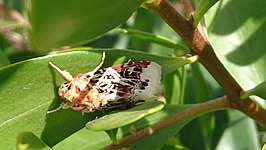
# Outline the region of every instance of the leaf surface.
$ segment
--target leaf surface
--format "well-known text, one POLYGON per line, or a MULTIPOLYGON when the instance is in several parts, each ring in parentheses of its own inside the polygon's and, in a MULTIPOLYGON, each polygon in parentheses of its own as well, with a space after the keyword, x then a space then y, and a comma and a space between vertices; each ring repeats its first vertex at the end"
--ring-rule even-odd
MULTIPOLYGON (((266 44, 264 40, 266 36, 266 30, 265 15, 266 11, 262 6, 266 6, 266 1, 261 0, 254 3, 252 1, 246 0, 239 2, 237 1, 223 0, 219 6, 211 8, 208 12, 205 19, 209 30, 209 35, 211 43, 214 48, 217 55, 229 72, 245 91, 249 90, 266 81, 266 52, 265 50, 266 44)), ((266 90, 265 88, 262 96, 265 97, 266 95, 266 90)))
MULTIPOLYGON (((102 54, 102 50, 90 50, 87 48, 78 48, 67 52, 50 55, 24 61, 4 67, 0 71, 0 107, 0 132, 1 138, 6 139, 1 143, 0 148, 3 147, 14 149, 14 145, 16 137, 19 133, 26 131, 32 132, 51 147, 85 126, 86 123, 102 115, 102 114, 96 111, 95 112, 83 115, 79 112, 68 109, 59 111, 51 114, 45 113, 49 110, 57 108, 62 101, 57 94, 57 89, 64 81, 60 75, 50 66, 49 67, 48 62, 52 62, 63 70, 67 70, 74 76, 80 73, 85 73, 91 71, 98 65, 101 60, 102 54)), ((158 62, 162 67, 163 73, 166 74, 180 66, 190 63, 191 60, 186 58, 164 57, 141 52, 125 50, 106 50, 106 59, 103 67, 107 67, 118 64, 124 63, 131 59, 132 61, 147 60, 158 62)))

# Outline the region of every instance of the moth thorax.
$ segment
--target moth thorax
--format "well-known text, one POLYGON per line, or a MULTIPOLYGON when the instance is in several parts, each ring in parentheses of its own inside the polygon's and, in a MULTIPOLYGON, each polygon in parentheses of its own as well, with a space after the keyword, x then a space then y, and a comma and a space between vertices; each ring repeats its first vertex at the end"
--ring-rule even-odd
POLYGON ((58 93, 62 98, 66 104, 68 104, 70 108, 77 110, 81 110, 84 112, 89 112, 93 110, 98 109, 103 106, 107 104, 107 100, 106 97, 101 95, 97 89, 93 88, 93 87, 88 81, 77 78, 74 78, 71 82, 63 84, 61 86, 59 89, 58 93))

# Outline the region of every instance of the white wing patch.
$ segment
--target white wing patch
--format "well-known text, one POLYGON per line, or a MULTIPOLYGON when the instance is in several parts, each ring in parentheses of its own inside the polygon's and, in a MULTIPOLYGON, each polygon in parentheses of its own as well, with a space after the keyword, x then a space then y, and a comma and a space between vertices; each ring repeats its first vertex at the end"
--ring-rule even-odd
POLYGON ((155 96, 159 89, 161 81, 161 66, 154 62, 151 62, 150 65, 143 69, 143 73, 141 75, 141 79, 139 80, 144 81, 149 80, 148 85, 145 89, 136 89, 135 95, 136 99, 143 100, 151 100, 156 98, 155 96))

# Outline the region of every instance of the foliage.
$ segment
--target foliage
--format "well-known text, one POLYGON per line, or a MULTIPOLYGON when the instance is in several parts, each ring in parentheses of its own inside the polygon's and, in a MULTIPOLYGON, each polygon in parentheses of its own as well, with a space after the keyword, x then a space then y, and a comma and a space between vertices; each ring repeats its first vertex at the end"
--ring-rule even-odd
POLYGON ((265 135, 265 131, 257 122, 266 126, 265 100, 266 94, 265 82, 266 74, 265 32, 265 11, 264 6, 266 1, 260 0, 256 3, 246 0, 240 2, 231 0, 220 1, 216 0, 175 1, 159 0, 83 0, 77 1, 49 0, 44 1, 40 0, 22 1, 4 1, 0 6, 3 15, 0 21, 0 137, 1 141, 0 149, 99 149, 105 147, 105 149, 116 149, 130 146, 130 149, 259 149, 265 141, 259 139, 258 135, 265 135), (65 81, 47 63, 51 62, 75 75, 92 70, 100 62, 103 50, 107 54, 103 67, 106 67, 131 61, 149 60, 154 61, 162 66, 163 78, 159 100, 165 100, 165 104, 159 101, 146 103, 129 109, 110 112, 106 114, 100 111, 96 111, 83 115, 79 112, 68 109, 49 114, 45 113, 59 106, 61 101, 57 93, 57 88, 65 81))

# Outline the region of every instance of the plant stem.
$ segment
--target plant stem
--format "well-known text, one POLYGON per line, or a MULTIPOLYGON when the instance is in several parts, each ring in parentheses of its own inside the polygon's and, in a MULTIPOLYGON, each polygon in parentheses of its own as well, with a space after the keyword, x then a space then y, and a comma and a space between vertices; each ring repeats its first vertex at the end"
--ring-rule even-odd
POLYGON ((230 105, 226 96, 222 97, 199 104, 195 106, 193 106, 181 112, 179 112, 171 116, 169 116, 163 120, 152 125, 146 128, 121 139, 117 145, 116 144, 112 144, 105 146, 107 147, 102 148, 102 150, 110 150, 119 149, 123 147, 127 147, 134 143, 162 129, 163 128, 167 127, 183 119, 191 117, 195 117, 200 115, 204 113, 216 110, 226 109, 226 108, 230 107, 230 105))
POLYGON ((229 73, 222 63, 220 62, 208 40, 202 31, 199 27, 195 28, 193 27, 192 23, 188 21, 177 12, 171 5, 167 0, 155 0, 151 3, 146 3, 145 7, 153 11, 157 14, 177 33, 178 33, 190 49, 192 54, 199 55, 199 61, 208 71, 215 79, 221 86, 227 95, 232 108, 239 110, 255 120, 262 125, 266 127, 266 111, 257 104, 250 99, 249 98, 245 100, 240 99, 240 94, 242 90, 240 86, 229 73))

